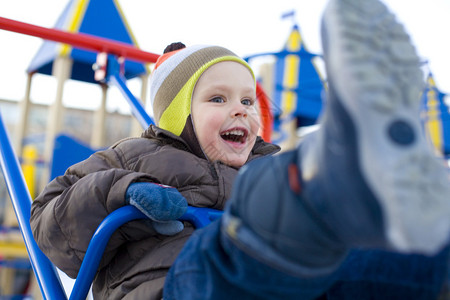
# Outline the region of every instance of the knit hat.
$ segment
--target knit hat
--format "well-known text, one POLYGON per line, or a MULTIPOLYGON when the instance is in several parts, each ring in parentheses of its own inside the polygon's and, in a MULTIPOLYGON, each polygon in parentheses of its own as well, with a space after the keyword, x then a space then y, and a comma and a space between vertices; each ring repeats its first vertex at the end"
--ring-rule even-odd
POLYGON ((194 153, 200 155, 198 142, 193 129, 191 113, 191 101, 194 88, 198 80, 205 70, 217 63, 225 61, 234 61, 246 66, 254 77, 253 72, 248 64, 234 53, 224 47, 214 46, 196 45, 163 54, 157 61, 150 80, 150 98, 153 109, 154 119, 157 126, 183 138, 189 145, 194 153))

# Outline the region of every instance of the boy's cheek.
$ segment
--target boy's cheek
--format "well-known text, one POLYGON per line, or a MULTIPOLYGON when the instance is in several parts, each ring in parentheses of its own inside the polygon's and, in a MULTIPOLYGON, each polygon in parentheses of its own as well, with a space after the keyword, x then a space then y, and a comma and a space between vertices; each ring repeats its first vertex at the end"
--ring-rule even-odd
POLYGON ((255 110, 250 114, 249 115, 248 119, 249 117, 250 126, 252 129, 256 129, 257 133, 261 126, 261 117, 259 113, 255 110))

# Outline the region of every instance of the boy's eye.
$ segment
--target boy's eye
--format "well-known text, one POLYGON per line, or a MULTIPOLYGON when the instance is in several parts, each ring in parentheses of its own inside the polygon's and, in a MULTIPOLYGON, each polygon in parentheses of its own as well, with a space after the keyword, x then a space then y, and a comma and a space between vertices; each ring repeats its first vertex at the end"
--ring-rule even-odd
POLYGON ((250 106, 254 103, 253 102, 251 99, 245 99, 241 100, 241 102, 243 105, 250 106))
POLYGON ((215 97, 211 99, 210 98, 210 102, 218 103, 222 103, 225 102, 223 98, 221 97, 215 97))

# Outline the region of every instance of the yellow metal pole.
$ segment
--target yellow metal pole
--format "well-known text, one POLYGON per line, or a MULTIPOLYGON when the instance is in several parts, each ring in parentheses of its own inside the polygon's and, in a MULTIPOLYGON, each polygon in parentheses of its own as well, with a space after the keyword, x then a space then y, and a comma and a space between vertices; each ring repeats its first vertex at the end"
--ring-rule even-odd
POLYGON ((33 199, 36 191, 35 186, 36 188, 36 164, 38 156, 38 151, 35 145, 26 145, 23 149, 23 154, 22 158, 23 160, 22 165, 22 169, 27 186, 30 194, 33 199))

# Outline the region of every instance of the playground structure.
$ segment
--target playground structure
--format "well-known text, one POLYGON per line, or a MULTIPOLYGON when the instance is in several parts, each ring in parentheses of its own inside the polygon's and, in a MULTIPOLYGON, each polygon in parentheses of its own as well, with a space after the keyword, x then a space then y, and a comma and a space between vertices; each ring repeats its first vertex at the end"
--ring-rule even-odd
POLYGON ((299 128, 305 128, 316 124, 324 105, 323 92, 325 89, 325 82, 318 70, 314 60, 322 56, 309 52, 301 35, 299 26, 294 23, 284 47, 281 51, 255 54, 244 58, 249 62, 258 57, 271 56, 275 58, 273 65, 266 65, 264 70, 261 72, 261 83, 271 98, 271 111, 273 115, 272 128, 273 126, 272 142, 281 146, 284 150, 294 148, 301 137, 297 132, 299 128))
POLYGON ((442 155, 448 159, 450 158, 450 115, 449 106, 445 101, 446 94, 440 91, 436 85, 432 74, 430 71, 427 76, 426 84, 422 94, 421 119, 424 125, 425 133, 432 144, 438 155, 442 155))

